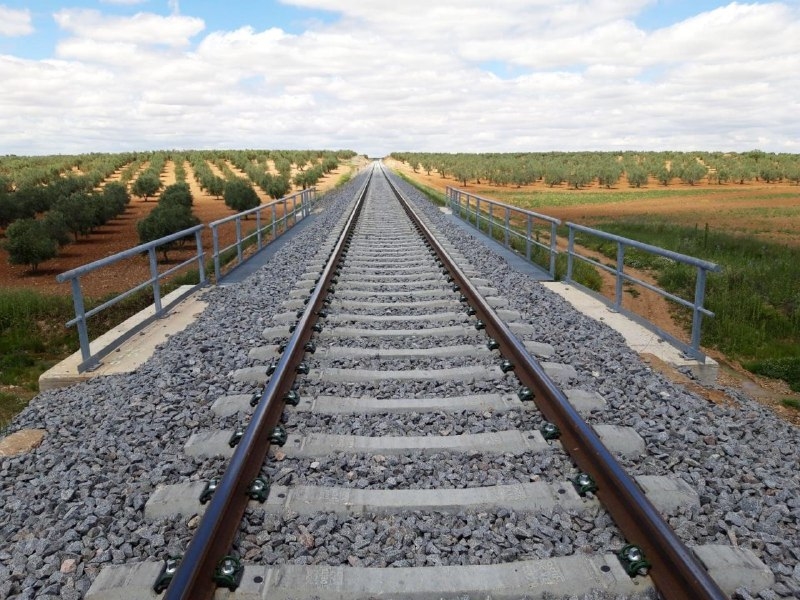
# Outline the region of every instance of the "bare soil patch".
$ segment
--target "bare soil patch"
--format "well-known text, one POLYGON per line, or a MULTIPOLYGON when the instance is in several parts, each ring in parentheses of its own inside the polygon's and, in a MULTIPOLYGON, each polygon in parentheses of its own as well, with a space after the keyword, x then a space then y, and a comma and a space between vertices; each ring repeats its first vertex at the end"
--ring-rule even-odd
MULTIPOLYGON (((26 265, 9 265, 7 252, 0 248, 0 286, 11 288, 25 288, 48 294, 67 295, 71 293, 68 285, 56 283, 55 276, 69 270, 112 255, 135 246, 139 243, 136 223, 147 215, 157 204, 156 198, 146 202, 134 196, 125 212, 88 236, 63 248, 56 257, 41 264, 37 272, 30 272, 26 265)), ((149 264, 145 256, 139 256, 103 269, 96 274, 82 279, 84 294, 91 298, 99 298, 126 290, 149 278, 149 264)), ((196 184, 193 171, 187 161, 184 165, 187 172, 187 179, 194 198, 193 212, 204 224, 235 214, 222 200, 208 195, 196 184)), ((351 161, 344 161, 338 168, 321 179, 316 187, 319 195, 334 187, 343 175, 363 167, 364 157, 357 157, 351 161)), ((194 240, 183 248, 168 253, 169 262, 160 264, 161 272, 194 254, 194 240)), ((161 177, 162 182, 167 186, 175 182, 175 164, 169 160, 161 177)), ((203 231, 203 246, 207 257, 211 257, 212 243, 210 230, 203 231)), ((222 230, 221 243, 226 246, 235 239, 233 231, 222 230)), ((120 172, 111 176, 107 181, 119 181, 120 172)))

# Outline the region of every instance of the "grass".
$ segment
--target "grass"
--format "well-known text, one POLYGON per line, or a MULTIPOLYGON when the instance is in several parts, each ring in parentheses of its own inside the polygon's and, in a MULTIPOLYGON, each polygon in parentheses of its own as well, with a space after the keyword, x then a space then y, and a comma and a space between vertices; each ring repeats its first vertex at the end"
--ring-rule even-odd
MULTIPOLYGON (((709 275, 706 291, 706 307, 715 313, 715 318, 704 319, 702 341, 704 345, 717 348, 727 355, 739 360, 753 372, 787 381, 795 391, 800 391, 800 249, 764 241, 751 237, 714 231, 704 228, 665 223, 659 218, 638 217, 602 223, 599 227, 605 231, 714 262, 724 267, 721 273, 709 275)), ((639 251, 629 250, 626 254, 625 265, 653 271, 661 287, 689 300, 694 297, 695 269, 639 251)), ((616 245, 582 236, 579 243, 597 250, 610 257, 616 256, 616 245)))
POLYGON ((781 400, 781 404, 786 407, 789 408, 800 411, 800 400, 793 398, 786 398, 781 400))
POLYGON ((433 188, 424 185, 413 179, 401 172, 395 172, 395 174, 401 177, 405 181, 417 189, 430 199, 435 204, 442 206, 447 206, 446 195, 433 188))
MULTIPOLYGON (((11 418, 23 408, 38 391, 38 379, 41 374, 80 348, 76 327, 67 328, 64 324, 75 316, 71 296, 48 295, 25 289, 0 290, 0 387, 0 432, 6 427, 11 418)), ((97 314, 88 321, 90 339, 94 339, 134 314, 152 304, 153 300, 152 293, 144 290, 124 299, 117 304, 97 314)), ((163 296, 180 285, 195 284, 200 280, 197 269, 180 274, 161 287, 163 296)), ((99 299, 86 299, 86 309, 90 310, 114 295, 99 299)))

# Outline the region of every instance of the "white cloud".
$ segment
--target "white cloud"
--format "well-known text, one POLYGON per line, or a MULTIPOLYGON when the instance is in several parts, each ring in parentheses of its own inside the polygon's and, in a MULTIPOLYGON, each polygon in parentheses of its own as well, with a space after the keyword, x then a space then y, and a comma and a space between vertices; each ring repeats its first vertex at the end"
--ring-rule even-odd
POLYGON ((100 0, 101 4, 122 5, 133 5, 142 4, 147 2, 150 0, 100 0))
POLYGON ((13 9, 0 4, 0 36, 14 37, 27 35, 33 33, 34 29, 31 20, 31 14, 28 9, 20 10, 13 9))
POLYGON ((108 17, 95 10, 77 9, 64 9, 53 14, 58 26, 79 38, 112 43, 157 44, 171 46, 186 46, 190 44, 190 40, 204 29, 205 25, 202 19, 177 15, 163 16, 150 13, 139 13, 131 17, 108 17))
POLYGON ((278 28, 204 31, 204 21, 176 12, 166 17, 145 12, 129 17, 113 17, 91 10, 60 10, 54 18, 69 36, 57 45, 57 60, 33 61, 0 55, 0 76, 9 92, 0 99, 0 147, 17 153, 121 150, 161 147, 347 147, 374 155, 401 149, 458 151, 647 148, 674 148, 798 150, 797 98, 800 91, 800 13, 788 4, 731 4, 652 32, 636 26, 635 16, 653 0, 578 0, 556 3, 545 0, 500 0, 487 7, 485 0, 458 0, 355 3, 347 0, 290 0, 293 5, 339 12, 341 18, 294 35, 278 28))

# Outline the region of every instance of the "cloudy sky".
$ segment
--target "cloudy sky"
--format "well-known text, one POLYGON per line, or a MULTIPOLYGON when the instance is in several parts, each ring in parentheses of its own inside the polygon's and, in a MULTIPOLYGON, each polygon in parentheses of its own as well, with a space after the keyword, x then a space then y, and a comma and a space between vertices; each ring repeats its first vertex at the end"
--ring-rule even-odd
POLYGON ((124 0, 22 1, 0 0, 0 154, 41 154, 181 148, 348 148, 377 157, 398 150, 436 151, 653 150, 761 150, 800 153, 800 0, 746 3, 705 0, 234 0, 124 0))

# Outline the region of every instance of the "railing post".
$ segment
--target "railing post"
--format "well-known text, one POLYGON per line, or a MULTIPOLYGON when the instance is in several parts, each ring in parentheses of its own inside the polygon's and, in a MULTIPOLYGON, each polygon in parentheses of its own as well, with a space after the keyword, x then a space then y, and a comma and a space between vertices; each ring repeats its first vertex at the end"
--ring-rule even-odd
POLYGON ((153 291, 155 310, 156 314, 160 314, 162 311, 160 288, 160 284, 155 247, 148 248, 148 253, 150 268, 153 291))
POLYGON ((256 218, 257 240, 257 247, 259 251, 262 247, 262 240, 261 217, 261 209, 256 211, 256 218))
POLYGON ((493 236, 493 224, 494 220, 493 209, 493 203, 489 201, 488 220, 488 232, 490 239, 494 239, 493 236))
POLYGON ((243 258, 242 245, 242 239, 241 218, 237 216, 235 221, 236 225, 236 231, 237 253, 237 265, 242 263, 243 258))
POLYGON ((288 218, 287 209, 288 211, 287 199, 284 197, 282 200, 283 215, 282 218, 283 227, 282 232, 286 232, 288 228, 288 218))
POLYGON ((617 256, 616 275, 615 296, 614 307, 618 309, 621 307, 622 301, 623 276, 624 264, 625 245, 619 242, 617 244, 617 256))
POLYGON ((293 225, 297 225, 297 203, 298 195, 297 197, 296 195, 292 197, 292 209, 293 225))
POLYGON ((73 300, 77 322, 77 326, 81 351, 82 359, 84 362, 90 359, 90 344, 88 334, 88 329, 85 314, 85 309, 80 282, 78 277, 73 277, 71 281, 73 300))
POLYGON ((693 312, 691 347, 695 352, 699 351, 701 334, 702 314, 699 309, 703 307, 705 294, 706 276, 706 270, 698 265, 697 272, 696 285, 693 312))
POLYGON ((272 239, 274 240, 277 236, 276 210, 276 205, 274 202, 271 207, 272 227, 272 239))
POLYGON ((510 216, 510 210, 507 206, 505 209, 504 222, 504 243, 505 247, 509 248, 509 238, 510 216))
POLYGON ((198 267, 199 279, 199 283, 204 284, 206 281, 206 276, 204 260, 204 255, 202 241, 202 234, 201 230, 197 230, 195 234, 197 253, 198 267))
POLYGON ((530 214, 527 215, 526 232, 526 257, 528 261, 531 261, 531 250, 532 222, 532 218, 530 214))
POLYGON ((215 225, 210 229, 212 229, 213 258, 214 262, 215 280, 218 284, 221 278, 220 269, 220 263, 219 244, 218 229, 215 225))
POLYGON ((558 253, 557 242, 557 227, 556 223, 551 223, 550 250, 550 272, 551 276, 555 279, 556 271, 556 261, 558 253))
POLYGON ((571 225, 568 225, 569 232, 568 237, 568 244, 567 255, 568 259, 567 266, 566 281, 572 281, 573 270, 574 240, 575 236, 575 232, 571 225))
POLYGON ((476 208, 475 210, 476 218, 476 222, 475 224, 478 231, 481 231, 480 222, 480 199, 476 197, 475 198, 475 204, 476 208))

